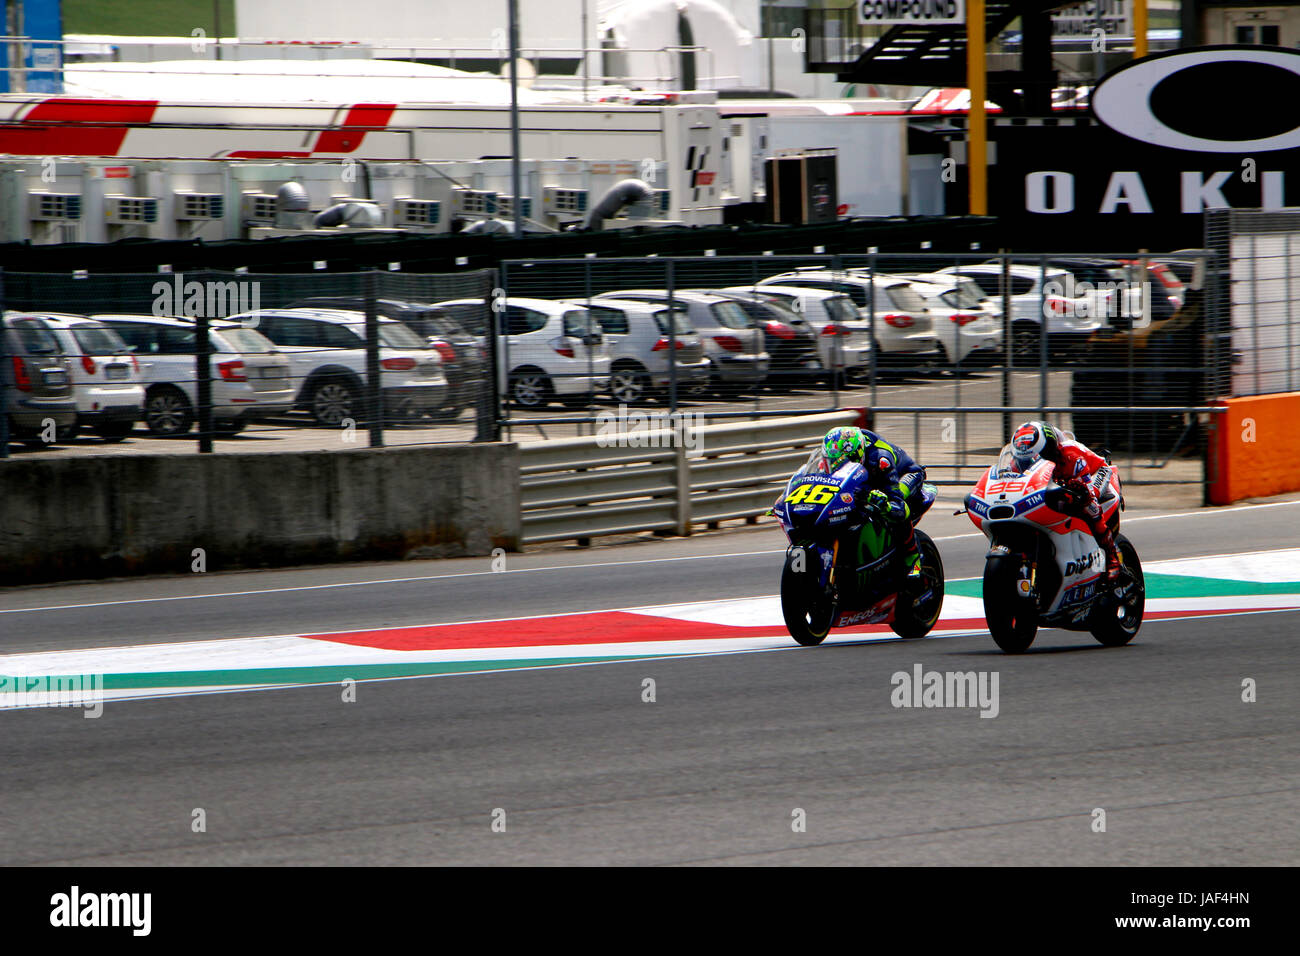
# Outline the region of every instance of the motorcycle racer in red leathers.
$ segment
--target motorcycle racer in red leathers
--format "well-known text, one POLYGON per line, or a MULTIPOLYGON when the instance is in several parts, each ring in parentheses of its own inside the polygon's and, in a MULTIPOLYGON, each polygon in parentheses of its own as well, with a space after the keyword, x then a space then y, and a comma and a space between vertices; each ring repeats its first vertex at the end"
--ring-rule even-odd
POLYGON ((1067 513, 1086 522, 1096 541, 1105 553, 1107 579, 1113 582, 1119 577, 1122 560, 1112 532, 1101 516, 1103 512, 1090 479, 1101 468, 1108 464, 1105 460, 1081 443, 1067 439, 1054 427, 1042 422, 1033 421, 1022 424, 1015 432, 1011 443, 1012 453, 1022 473, 1041 457, 1054 465, 1052 480, 1070 494, 1073 503, 1067 506, 1067 513))

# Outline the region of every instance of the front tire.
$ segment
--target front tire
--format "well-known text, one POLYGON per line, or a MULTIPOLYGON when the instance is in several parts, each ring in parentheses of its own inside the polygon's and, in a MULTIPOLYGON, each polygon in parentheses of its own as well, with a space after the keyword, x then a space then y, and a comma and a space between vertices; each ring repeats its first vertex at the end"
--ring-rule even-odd
POLYGON ((1091 623, 1090 630, 1096 640, 1104 646, 1113 647, 1126 645, 1135 637, 1141 626, 1145 603, 1145 593, 1144 576, 1136 550, 1125 536, 1117 535, 1116 544, 1121 553, 1124 568, 1134 577, 1131 589, 1119 605, 1099 608, 1093 615, 1095 620, 1091 623))
POLYGON ((914 532, 917 540, 917 546, 920 553, 923 579, 922 594, 927 589, 932 592, 920 606, 915 605, 905 590, 899 596, 903 603, 899 605, 890 624, 891 629, 902 638, 909 639, 923 638, 933 629, 941 612, 945 594, 945 580, 943 564, 937 547, 928 535, 918 530, 914 532))
POLYGON ((359 393, 358 389, 348 380, 341 378, 326 378, 313 385, 307 404, 311 415, 318 424, 333 427, 339 426, 344 419, 353 417, 359 393))
POLYGON ((1033 642, 1038 626, 1038 609, 1018 595, 1016 586, 1019 579, 1019 569, 1016 563, 1004 558, 987 560, 983 580, 983 600, 986 620, 990 633, 998 647, 1007 653, 1024 653, 1033 642))
MULTIPOLYGON (((793 554, 787 554, 781 581, 781 603, 783 615, 788 631, 797 643, 804 646, 815 646, 820 644, 828 634, 834 614, 834 606, 817 587, 815 578, 811 570, 795 571, 792 566, 793 554)), ((812 549, 804 548, 805 561, 812 549)))

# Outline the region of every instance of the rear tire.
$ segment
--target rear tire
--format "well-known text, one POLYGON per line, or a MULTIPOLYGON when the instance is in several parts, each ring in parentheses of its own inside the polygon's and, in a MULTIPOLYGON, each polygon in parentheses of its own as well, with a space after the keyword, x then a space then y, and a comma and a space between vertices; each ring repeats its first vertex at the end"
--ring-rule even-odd
POLYGON ((144 416, 146 426, 153 437, 173 437, 186 434, 190 429, 194 420, 193 410, 185 394, 173 386, 160 386, 150 390, 145 399, 144 416))
POLYGON ((510 396, 514 403, 520 407, 528 409, 540 408, 548 404, 553 394, 553 390, 550 380, 541 370, 533 368, 518 369, 511 374, 509 388, 510 396))
POLYGON ((1145 603, 1145 591, 1143 571, 1135 548, 1125 536, 1117 535, 1116 544, 1122 555, 1124 568, 1134 576, 1133 586, 1121 604, 1094 612, 1095 621, 1091 622, 1090 630, 1096 640, 1104 646, 1113 647, 1126 645, 1135 637, 1141 626, 1145 603))
POLYGON ((241 418, 222 418, 213 420, 213 429, 215 434, 222 437, 231 437, 243 431, 247 423, 245 419, 241 418))
POLYGON ((630 363, 617 365, 611 372, 609 387, 609 393, 616 402, 628 405, 637 405, 647 400, 651 390, 651 384, 648 376, 641 366, 630 363))
POLYGON ((1041 356, 1041 343, 1042 329, 1038 324, 1027 321, 1020 321, 1012 325, 1012 350, 1013 360, 1016 367, 1024 367, 1038 364, 1041 356))
POLYGON ((781 581, 781 603, 783 615, 788 631, 798 644, 805 646, 815 646, 821 643, 828 634, 833 617, 833 608, 818 591, 815 578, 810 570, 796 571, 792 569, 792 557, 787 555, 781 581))
POLYGON ((934 591, 920 607, 915 606, 910 595, 905 591, 899 592, 901 602, 889 627, 899 636, 906 639, 924 638, 936 624, 942 609, 945 593, 945 579, 942 561, 937 547, 928 535, 918 530, 914 532, 921 557, 922 572, 924 579, 922 594, 927 588, 934 591))
POLYGON ((1019 576, 1019 567, 1008 559, 993 559, 987 561, 983 579, 983 600, 986 620, 990 633, 998 647, 1007 653, 1023 653, 1033 643, 1038 626, 1038 610, 1016 594, 1016 586, 1019 576))

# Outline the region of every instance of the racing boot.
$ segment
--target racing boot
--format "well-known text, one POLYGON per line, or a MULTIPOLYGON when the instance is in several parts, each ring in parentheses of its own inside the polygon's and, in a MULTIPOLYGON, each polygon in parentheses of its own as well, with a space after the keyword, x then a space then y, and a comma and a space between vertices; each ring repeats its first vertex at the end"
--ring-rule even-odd
POLYGON ((911 594, 919 594, 923 587, 924 579, 921 563, 921 556, 918 550, 914 533, 910 535, 906 543, 903 561, 904 572, 904 586, 911 594))

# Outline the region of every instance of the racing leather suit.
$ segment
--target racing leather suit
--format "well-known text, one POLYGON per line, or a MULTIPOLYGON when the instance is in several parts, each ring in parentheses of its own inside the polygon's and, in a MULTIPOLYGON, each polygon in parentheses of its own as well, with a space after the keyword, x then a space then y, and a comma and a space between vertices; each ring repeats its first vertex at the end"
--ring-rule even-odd
MULTIPOLYGON (((906 528, 906 537, 903 543, 904 567, 907 573, 919 568, 920 558, 912 523, 910 501, 920 490, 925 478, 925 471, 903 450, 870 431, 862 429, 866 444, 864 459, 861 463, 868 476, 868 487, 883 493, 887 501, 886 512, 890 519, 906 528)), ((865 514, 872 496, 868 495, 854 503, 859 514, 865 514)))
POLYGON ((1060 441, 1054 458, 1044 454, 1054 465, 1052 480, 1071 494, 1073 500, 1064 507, 1066 513, 1087 523, 1095 539, 1106 555, 1106 568, 1108 576, 1114 578, 1122 561, 1111 530, 1102 519, 1102 508, 1090 479, 1100 469, 1107 466, 1106 461, 1084 445, 1076 441, 1060 441))

